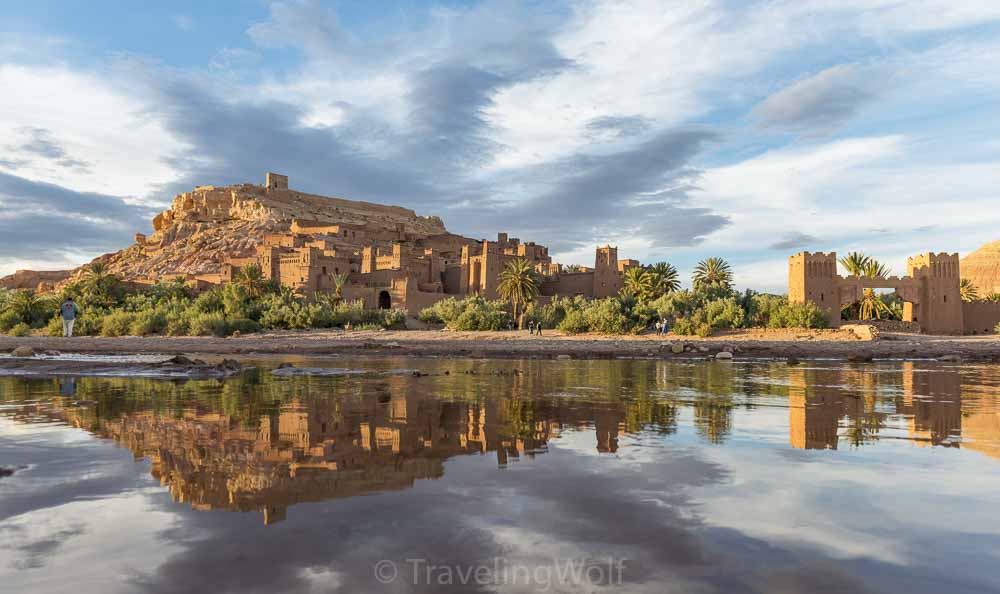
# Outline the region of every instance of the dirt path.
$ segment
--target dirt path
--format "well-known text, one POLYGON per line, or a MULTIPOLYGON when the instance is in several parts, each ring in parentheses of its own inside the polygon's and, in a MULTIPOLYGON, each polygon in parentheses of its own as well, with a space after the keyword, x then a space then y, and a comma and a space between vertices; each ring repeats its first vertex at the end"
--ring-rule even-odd
POLYGON ((877 341, 861 341, 846 331, 824 330, 743 331, 709 338, 646 335, 621 337, 589 335, 565 336, 550 330, 540 337, 529 336, 527 332, 456 332, 440 330, 362 331, 323 330, 317 331, 265 333, 231 338, 199 337, 128 337, 116 338, 78 337, 70 339, 47 337, 0 337, 0 352, 8 352, 20 346, 71 353, 133 354, 150 353, 195 353, 228 355, 251 354, 325 354, 399 356, 447 356, 493 358, 568 357, 578 359, 593 359, 623 357, 705 357, 723 350, 733 352, 737 358, 752 357, 844 358, 870 355, 877 358, 935 358, 954 355, 970 360, 1000 360, 1000 336, 945 337, 910 334, 885 334, 877 341), (675 345, 686 346, 685 352, 674 353, 675 345))

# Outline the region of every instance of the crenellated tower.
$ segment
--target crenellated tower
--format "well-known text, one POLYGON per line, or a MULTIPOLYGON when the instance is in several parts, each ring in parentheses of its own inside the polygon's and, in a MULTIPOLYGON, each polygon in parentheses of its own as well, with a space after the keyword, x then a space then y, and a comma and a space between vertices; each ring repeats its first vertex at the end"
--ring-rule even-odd
POLYGON ((789 302, 794 303, 804 303, 811 300, 827 314, 831 327, 840 326, 841 309, 839 283, 836 252, 825 253, 819 252, 801 252, 789 257, 789 302))
POLYGON ((958 254, 938 253, 930 252, 907 258, 908 275, 920 280, 919 299, 917 303, 904 303, 904 319, 919 323, 924 331, 934 334, 961 334, 964 330, 963 309, 960 288, 960 270, 958 254))

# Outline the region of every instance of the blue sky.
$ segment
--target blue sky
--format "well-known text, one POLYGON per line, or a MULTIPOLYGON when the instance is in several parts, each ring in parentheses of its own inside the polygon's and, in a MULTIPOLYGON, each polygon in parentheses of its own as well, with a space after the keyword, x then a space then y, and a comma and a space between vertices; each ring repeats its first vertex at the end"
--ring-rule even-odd
POLYGON ((21 268, 65 268, 125 246, 176 193, 201 184, 260 182, 267 169, 289 174, 293 186, 304 191, 403 205, 442 217, 453 232, 492 238, 497 231, 548 244, 561 262, 591 264, 595 244, 617 244, 623 257, 673 262, 685 273, 701 258, 718 255, 732 261, 740 286, 784 291, 787 255, 800 250, 865 250, 903 273, 907 256, 924 251, 969 251, 1000 236, 1000 3, 968 0, 860 0, 492 2, 344 2, 247 0, 230 2, 9 2, 0 35, 0 275, 21 268))

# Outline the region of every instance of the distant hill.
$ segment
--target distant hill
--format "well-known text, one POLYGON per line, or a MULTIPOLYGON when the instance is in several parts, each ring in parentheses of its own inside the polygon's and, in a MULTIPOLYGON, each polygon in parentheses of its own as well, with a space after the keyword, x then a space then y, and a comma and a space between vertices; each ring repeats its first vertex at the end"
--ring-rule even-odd
POLYGON ((976 287, 981 298, 992 293, 1000 293, 1000 241, 994 241, 983 246, 960 260, 960 274, 962 278, 970 280, 976 287))

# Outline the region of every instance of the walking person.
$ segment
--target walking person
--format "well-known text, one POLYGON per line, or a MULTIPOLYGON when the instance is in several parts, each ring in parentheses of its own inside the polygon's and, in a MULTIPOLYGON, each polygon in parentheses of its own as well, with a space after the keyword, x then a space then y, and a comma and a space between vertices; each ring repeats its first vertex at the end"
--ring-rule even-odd
POLYGON ((63 337, 72 337, 73 329, 76 317, 78 313, 78 308, 71 296, 67 298, 60 307, 60 309, 63 321, 63 337))
POLYGON ((537 337, 542 335, 542 326, 541 322, 538 322, 536 326, 536 333, 537 337))

